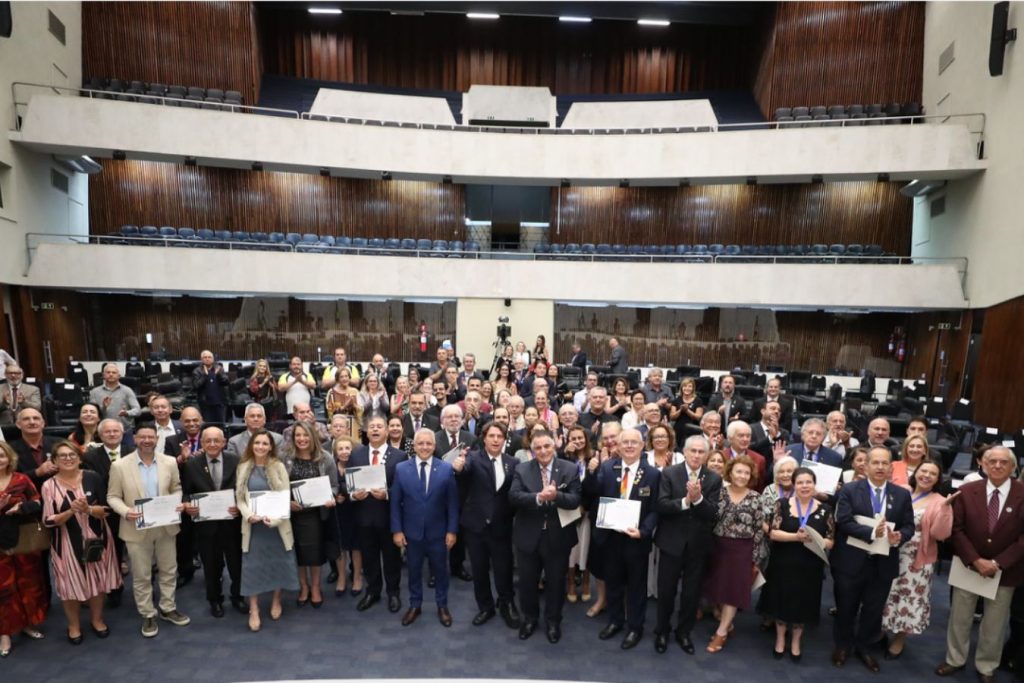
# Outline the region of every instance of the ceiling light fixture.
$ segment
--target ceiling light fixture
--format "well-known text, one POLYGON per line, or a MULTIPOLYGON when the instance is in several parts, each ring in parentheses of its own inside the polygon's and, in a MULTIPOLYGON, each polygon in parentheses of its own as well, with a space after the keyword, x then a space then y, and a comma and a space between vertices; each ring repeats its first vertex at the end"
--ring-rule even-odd
POLYGON ((308 13, 312 14, 333 15, 340 15, 344 12, 338 8, 314 7, 308 8, 308 13))
POLYGON ((496 13, 489 13, 471 12, 466 13, 466 18, 473 19, 494 20, 499 19, 500 15, 496 13))
POLYGON ((651 26, 666 27, 670 25, 670 21, 661 19, 646 19, 642 18, 637 20, 637 24, 643 26, 651 26))
POLYGON ((560 16, 559 19, 560 22, 573 23, 591 23, 592 19, 590 17, 576 16, 560 16))

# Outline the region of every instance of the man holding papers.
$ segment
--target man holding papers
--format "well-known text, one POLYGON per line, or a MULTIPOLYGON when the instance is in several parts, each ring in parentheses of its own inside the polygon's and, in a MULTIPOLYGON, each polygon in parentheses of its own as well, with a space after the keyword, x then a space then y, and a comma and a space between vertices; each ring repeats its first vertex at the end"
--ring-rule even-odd
POLYGON ((979 680, 985 683, 995 680, 995 669, 999 666, 1009 612, 1014 589, 1024 583, 1024 483, 1010 479, 1016 463, 1016 455, 1007 447, 995 446, 985 451, 982 462, 988 480, 967 483, 960 487, 960 494, 953 502, 953 520, 951 541, 955 552, 954 563, 962 562, 968 569, 964 580, 956 580, 951 571, 952 600, 947 633, 947 649, 944 661, 934 672, 945 677, 964 668, 969 652, 973 616, 978 595, 987 588, 991 595, 991 587, 981 585, 990 580, 999 583, 993 597, 985 599, 984 615, 979 628, 975 666, 979 680))
POLYGON ((628 631, 621 644, 622 649, 632 649, 642 638, 645 615, 649 556, 653 534, 657 523, 656 501, 659 489, 660 473, 655 467, 649 466, 641 459, 644 444, 639 430, 628 429, 621 432, 618 441, 620 458, 611 458, 598 466, 598 458, 590 459, 589 470, 593 475, 584 480, 583 489, 589 495, 602 498, 601 507, 607 507, 606 498, 632 503, 630 513, 635 515, 617 529, 602 528, 600 520, 593 534, 593 543, 601 548, 604 565, 609 617, 609 622, 598 636, 603 640, 610 639, 628 625, 628 631))
POLYGON ((213 617, 219 618, 224 616, 222 582, 222 576, 226 565, 231 583, 231 605, 244 615, 248 611, 241 594, 241 519, 234 499, 235 479, 239 456, 225 452, 226 440, 222 430, 217 427, 209 427, 202 432, 201 440, 202 450, 199 456, 190 458, 181 469, 182 488, 188 502, 185 509, 195 522, 194 533, 203 567, 207 598, 213 617))
POLYGON ((888 482, 891 469, 891 451, 884 447, 872 447, 869 453, 867 478, 845 485, 837 494, 836 539, 831 558, 838 614, 834 626, 834 641, 833 664, 839 668, 844 665, 851 650, 871 672, 877 673, 880 669, 878 662, 866 651, 869 646, 881 644, 882 612, 893 581, 899 573, 898 548, 914 535, 914 518, 910 492, 888 482))
POLYGON ((837 452, 823 445, 825 433, 825 425, 823 421, 817 418, 809 418, 801 428, 800 435, 802 443, 792 445, 787 448, 788 454, 795 458, 799 466, 806 466, 807 462, 820 463, 834 467, 842 467, 843 461, 843 456, 837 452))
POLYGON ((452 618, 447 606, 449 579, 446 565, 447 551, 455 544, 458 527, 458 489, 452 466, 434 455, 435 442, 434 435, 429 429, 422 429, 414 435, 415 459, 402 461, 395 468, 394 482, 390 490, 391 529, 394 543, 398 548, 405 548, 408 565, 410 607, 402 619, 402 626, 411 625, 421 613, 423 597, 423 561, 428 559, 435 581, 435 600, 440 623, 447 628, 451 626, 452 618))
MULTIPOLYGON (((153 500, 177 494, 179 500, 182 491, 177 463, 174 458, 156 453, 157 433, 152 424, 137 427, 135 434, 136 452, 115 461, 111 466, 107 497, 109 507, 124 520, 120 525, 119 536, 125 542, 131 562, 133 577, 133 592, 137 608, 143 619, 142 636, 155 637, 158 632, 157 616, 178 626, 190 624, 190 619, 176 609, 175 597, 177 568, 175 538, 179 528, 179 524, 155 525, 158 520, 148 519, 139 510, 140 500, 153 500), (160 589, 159 612, 153 607, 152 584, 152 568, 155 562, 158 568, 158 580, 160 589), (140 528, 142 524, 153 526, 140 528)), ((178 504, 175 509, 180 512, 183 506, 178 504)))

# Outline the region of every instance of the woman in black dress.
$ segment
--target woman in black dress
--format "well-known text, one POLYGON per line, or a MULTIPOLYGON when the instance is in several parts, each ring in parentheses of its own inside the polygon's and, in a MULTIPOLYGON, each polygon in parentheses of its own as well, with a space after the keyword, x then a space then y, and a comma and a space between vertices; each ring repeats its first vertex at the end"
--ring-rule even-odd
POLYGON ((758 606, 758 611, 775 618, 776 638, 773 650, 774 657, 779 660, 784 656, 787 626, 792 634, 790 654, 792 660, 797 663, 801 657, 801 639, 805 625, 817 623, 820 611, 825 562, 803 544, 811 539, 807 529, 812 529, 823 539, 825 551, 832 548, 834 536, 834 519, 832 509, 826 504, 815 500, 816 477, 812 469, 798 468, 793 475, 794 495, 777 503, 770 533, 772 544, 769 564, 766 573, 766 583, 762 590, 758 606))

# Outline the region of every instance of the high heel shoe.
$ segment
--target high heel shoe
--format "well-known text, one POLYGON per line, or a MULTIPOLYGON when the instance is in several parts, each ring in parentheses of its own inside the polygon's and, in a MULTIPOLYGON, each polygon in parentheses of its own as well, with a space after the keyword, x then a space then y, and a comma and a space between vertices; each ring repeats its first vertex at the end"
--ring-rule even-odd
POLYGON ((23 635, 31 639, 35 640, 39 640, 44 638, 44 634, 38 630, 32 627, 28 627, 22 630, 23 635))
POLYGON ((729 635, 719 635, 716 631, 713 635, 706 649, 707 653, 717 653, 723 649, 728 639, 729 635))
POLYGON ((250 610, 249 615, 248 626, 251 632, 258 632, 261 627, 260 615, 258 610, 250 610))
POLYGON ((782 660, 785 656, 785 650, 781 651, 776 651, 773 644, 772 653, 774 660, 782 660))
POLYGON ((790 658, 793 663, 798 663, 801 661, 802 657, 802 653, 798 654, 797 654, 790 652, 790 658))
POLYGON ((73 645, 80 645, 83 641, 83 635, 81 631, 78 636, 72 637, 69 629, 67 632, 67 638, 69 642, 73 645))
POLYGON ((605 610, 605 605, 595 604, 586 612, 587 617, 594 618, 601 614, 605 610))
POLYGON ((279 620, 282 614, 283 610, 282 606, 278 604, 279 605, 272 605, 270 609, 270 615, 271 619, 275 621, 279 620))

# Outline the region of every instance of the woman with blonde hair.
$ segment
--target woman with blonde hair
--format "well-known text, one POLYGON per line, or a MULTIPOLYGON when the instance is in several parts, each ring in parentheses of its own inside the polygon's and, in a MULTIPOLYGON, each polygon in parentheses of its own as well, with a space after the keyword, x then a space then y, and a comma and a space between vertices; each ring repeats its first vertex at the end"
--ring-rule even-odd
POLYGON ((269 421, 276 418, 276 407, 278 396, 277 384, 270 370, 269 364, 266 359, 259 359, 254 366, 254 370, 248 382, 248 390, 252 400, 264 406, 269 421))
POLYGON ((893 462, 890 479, 895 484, 905 487, 909 487, 911 478, 918 467, 929 459, 930 450, 926 439, 920 435, 913 435, 903 441, 900 451, 901 458, 893 462))

